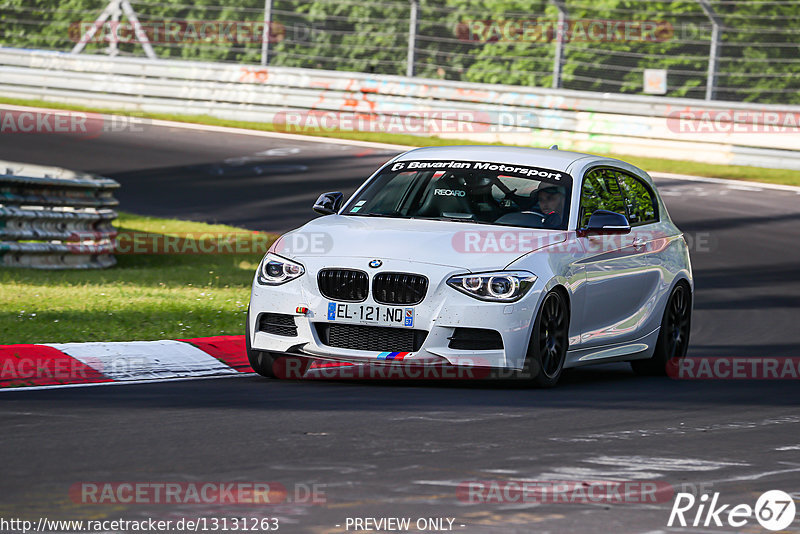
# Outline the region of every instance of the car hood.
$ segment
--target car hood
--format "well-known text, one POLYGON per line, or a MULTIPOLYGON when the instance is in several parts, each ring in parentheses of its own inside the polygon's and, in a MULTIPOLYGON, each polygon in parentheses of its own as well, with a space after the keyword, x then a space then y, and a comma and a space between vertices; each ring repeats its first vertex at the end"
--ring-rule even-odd
POLYGON ((283 235, 271 250, 277 254, 299 261, 306 257, 356 258, 385 260, 389 259, 462 268, 475 272, 484 270, 501 269, 526 254, 566 240, 567 232, 468 223, 468 222, 330 215, 315 219, 300 228, 283 235))

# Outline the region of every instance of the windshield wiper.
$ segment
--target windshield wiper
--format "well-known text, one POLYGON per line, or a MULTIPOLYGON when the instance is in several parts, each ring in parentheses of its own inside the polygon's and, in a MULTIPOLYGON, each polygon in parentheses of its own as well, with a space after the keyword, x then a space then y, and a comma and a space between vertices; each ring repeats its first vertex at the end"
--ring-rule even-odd
POLYGON ((492 224, 494 223, 484 221, 480 221, 475 219, 470 218, 450 217, 444 216, 434 217, 430 217, 416 216, 412 219, 431 220, 443 221, 452 222, 464 222, 476 224, 492 224))
POLYGON ((476 224, 492 225, 494 222, 482 221, 470 218, 452 217, 443 216, 435 217, 412 216, 406 215, 402 215, 398 213, 383 213, 365 212, 361 213, 357 212, 355 213, 347 213, 344 215, 356 216, 371 217, 394 218, 420 220, 431 220, 451 222, 464 222, 476 224))
POLYGON ((377 213, 369 212, 361 213, 355 212, 357 213, 347 213, 346 215, 358 216, 373 217, 398 218, 402 218, 406 219, 411 217, 406 216, 396 213, 377 213))

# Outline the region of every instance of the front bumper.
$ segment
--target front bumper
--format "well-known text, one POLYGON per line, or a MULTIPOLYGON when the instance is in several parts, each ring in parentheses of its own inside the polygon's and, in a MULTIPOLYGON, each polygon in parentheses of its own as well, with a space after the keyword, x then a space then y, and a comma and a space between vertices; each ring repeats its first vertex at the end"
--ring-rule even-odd
MULTIPOLYGON (((387 260, 381 270, 367 273, 371 277, 379 271, 422 273, 430 280, 427 295, 421 303, 414 306, 413 329, 428 332, 418 350, 397 356, 390 353, 395 348, 388 346, 382 351, 338 348, 324 344, 314 323, 376 326, 373 322, 338 318, 331 321, 328 317, 329 305, 332 301, 320 294, 316 280, 318 270, 323 267, 359 268, 369 260, 363 261, 354 267, 352 259, 327 258, 324 266, 305 266, 307 272, 299 278, 278 286, 263 286, 254 281, 251 294, 249 327, 253 348, 259 350, 302 354, 322 359, 364 363, 392 363, 398 361, 426 364, 448 363, 461 366, 522 369, 534 318, 542 288, 535 284, 522 299, 513 303, 498 303, 479 301, 446 285, 446 280, 456 274, 463 274, 465 270, 446 266, 421 265, 416 263, 387 260), (456 328, 490 329, 500 333, 503 349, 481 350, 450 348, 450 340, 456 328), (259 331, 257 326, 261 313, 276 313, 294 316, 297 336, 278 335, 259 331), (303 314, 297 312, 298 307, 308 308, 303 314)), ((371 293, 361 305, 386 306, 373 301, 371 293)))

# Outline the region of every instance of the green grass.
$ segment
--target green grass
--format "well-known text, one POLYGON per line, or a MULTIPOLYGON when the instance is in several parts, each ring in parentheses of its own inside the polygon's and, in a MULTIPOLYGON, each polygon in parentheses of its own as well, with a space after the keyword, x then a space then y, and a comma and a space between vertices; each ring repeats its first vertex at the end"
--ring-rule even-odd
MULTIPOLYGON (((792 185, 800 185, 800 171, 743 166, 710 164, 706 163, 603 153, 599 155, 617 158, 637 166, 649 172, 668 172, 681 174, 792 185)), ((277 131, 273 124, 228 120, 202 115, 197 116, 159 113, 131 112, 114 109, 89 107, 37 100, 0 98, 0 103, 101 113, 125 113, 145 118, 166 120, 267 131, 277 131)), ((425 137, 391 133, 319 130, 306 130, 298 133, 320 137, 328 137, 413 146, 434 146, 468 144, 482 144, 471 140, 444 139, 436 137, 425 137)))
MULTIPOLYGON (((244 254, 117 255, 118 265, 110 269, 93 271, 50 271, 23 269, 0 269, 0 344, 171 339, 220 335, 242 335, 253 275, 264 252, 244 254)), ((144 217, 122 213, 116 223, 120 231, 143 232, 168 235, 194 233, 237 232, 245 242, 251 242, 241 232, 254 233, 229 226, 144 217)), ((260 243, 270 243, 276 236, 259 233, 260 243)))

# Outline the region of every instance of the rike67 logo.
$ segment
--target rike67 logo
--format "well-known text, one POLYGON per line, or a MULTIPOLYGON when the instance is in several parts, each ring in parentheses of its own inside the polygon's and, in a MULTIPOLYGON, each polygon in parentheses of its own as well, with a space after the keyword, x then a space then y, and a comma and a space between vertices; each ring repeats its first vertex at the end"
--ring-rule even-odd
POLYGON ((667 525, 671 528, 675 523, 682 527, 728 527, 742 528, 754 519, 765 529, 772 531, 785 530, 795 519, 796 507, 792 496, 780 490, 770 490, 760 495, 754 506, 743 503, 734 505, 719 503, 719 492, 715 492, 710 498, 707 493, 696 497, 690 493, 677 493, 667 525))

